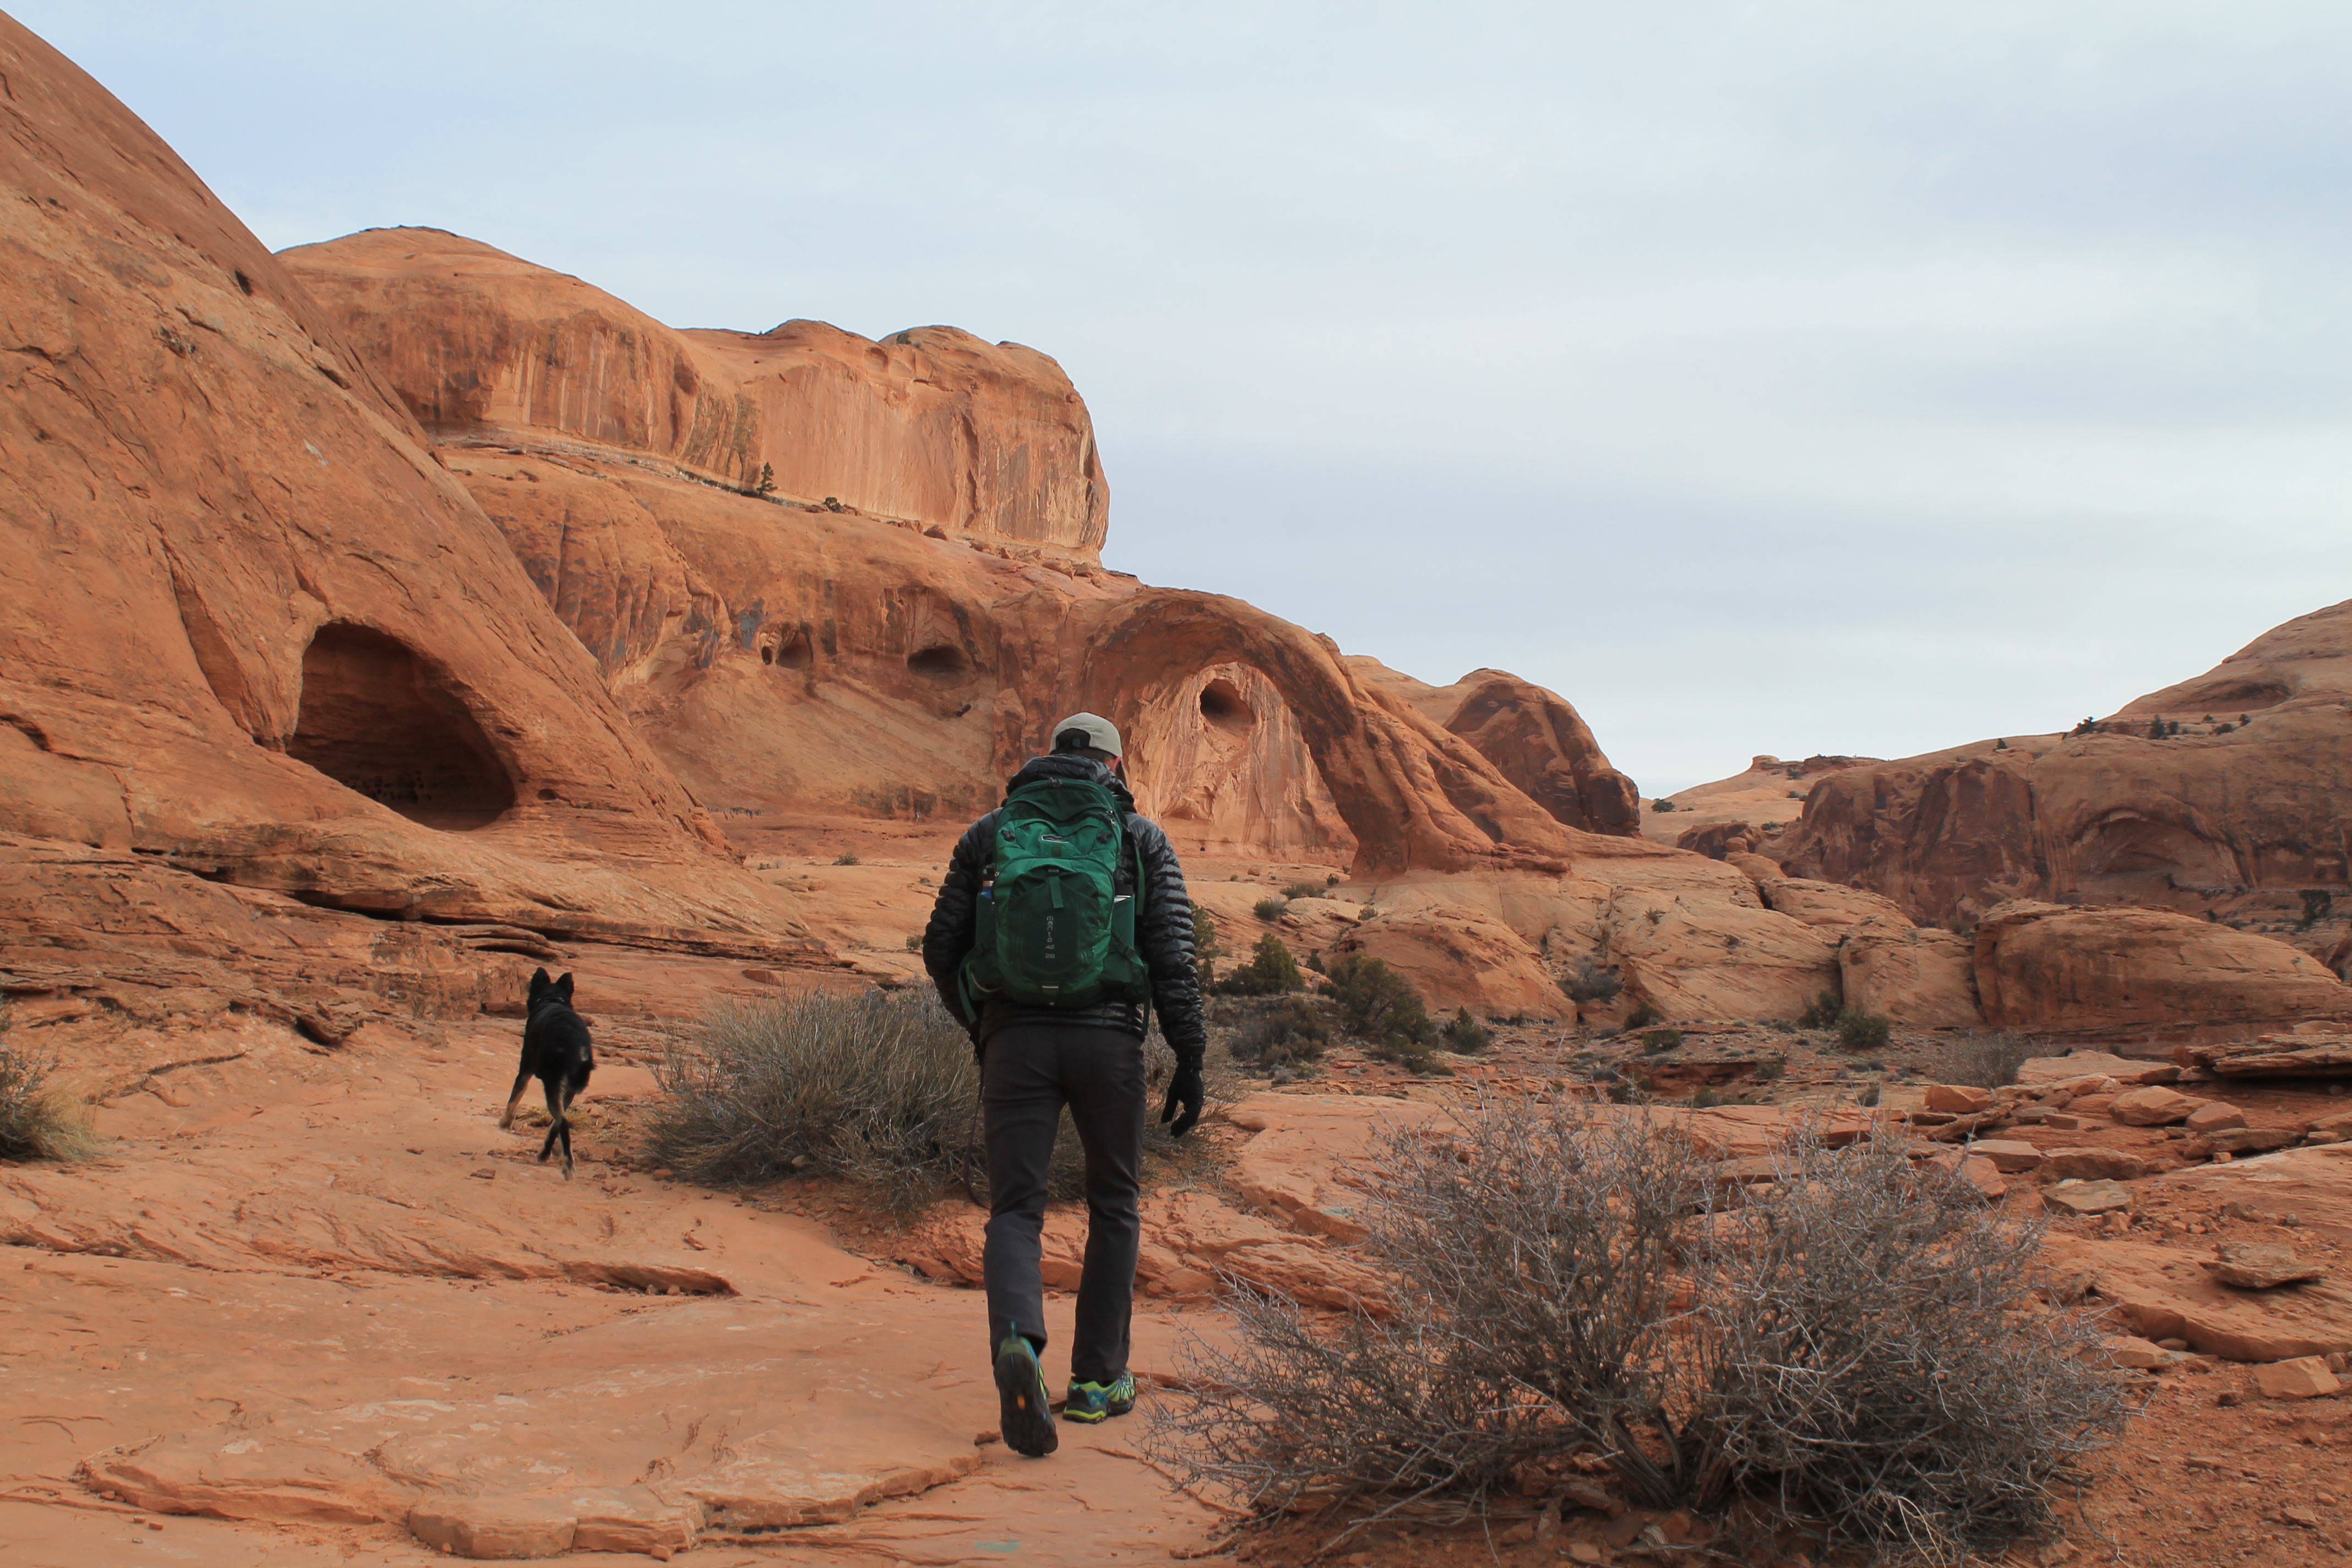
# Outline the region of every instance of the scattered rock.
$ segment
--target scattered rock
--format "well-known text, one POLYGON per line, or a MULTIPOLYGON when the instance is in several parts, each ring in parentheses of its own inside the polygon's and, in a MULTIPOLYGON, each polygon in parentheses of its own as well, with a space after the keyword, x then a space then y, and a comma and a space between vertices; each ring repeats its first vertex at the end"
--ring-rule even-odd
POLYGON ((2254 1377, 2256 1388, 2266 1398, 2302 1399, 2330 1396, 2341 1391, 2343 1385, 2319 1356, 2305 1356, 2256 1367, 2254 1377))
POLYGON ((2153 1127, 2185 1121, 2206 1103, 2168 1088, 2152 1085, 2131 1089, 2115 1098, 2107 1112, 2116 1121, 2128 1126, 2153 1127))
POLYGON ((2074 1181, 2110 1184, 2140 1179, 2149 1173, 2149 1163, 2143 1156, 2126 1151, 2090 1146, 2044 1150, 2036 1173, 2046 1184, 2074 1181))
POLYGON ((1935 1084, 1926 1089, 1924 1104, 1927 1110, 1956 1115, 1976 1114, 1987 1110, 1993 1104, 1993 1093, 1989 1089, 1962 1085, 1935 1084))
POLYGON ((2352 1077, 2352 1031, 2297 1032, 2269 1034, 2252 1041, 2176 1047, 2174 1054, 2183 1066, 2195 1065, 2224 1078, 2352 1077))
POLYGON ((2043 1194, 2044 1207, 2054 1213, 2085 1217, 2131 1212, 2135 1204, 2131 1190, 2114 1179, 2074 1183, 2046 1189, 2043 1194))
POLYGON ((2220 1283, 2248 1289, 2265 1289, 2321 1279, 2326 1276, 2323 1267, 2299 1258, 2290 1247, 2263 1244, 2225 1244, 2219 1248, 2220 1257, 2203 1265, 2220 1283))
POLYGON ((2104 1335, 2096 1354, 2108 1364, 2126 1370, 2150 1370, 2167 1364, 2170 1358, 2169 1353, 2155 1342, 2132 1335, 2104 1335))
POLYGON ((2031 1143, 2011 1140, 1979 1140, 1969 1145, 1970 1152, 1988 1160, 2005 1175, 2034 1171, 2044 1163, 2044 1152, 2031 1143))
POLYGON ((2192 1133, 2200 1135, 2244 1128, 2248 1124, 2245 1113, 2235 1106, 2221 1101, 2209 1101, 2187 1116, 2184 1125, 2192 1133))
POLYGON ((2277 1128, 2242 1128, 2222 1131, 2193 1140, 2190 1145, 2192 1152, 2201 1147, 2203 1151, 2217 1155, 2235 1155, 2282 1149, 2299 1141, 2301 1134, 2294 1129, 2277 1128))
POLYGON ((2180 1068, 2176 1065, 2127 1058, 2103 1052, 2084 1050, 2060 1057, 2029 1058, 2020 1065, 2016 1081, 2021 1086, 2045 1089, 2070 1081, 2105 1078, 2124 1086, 2176 1081, 2180 1068))

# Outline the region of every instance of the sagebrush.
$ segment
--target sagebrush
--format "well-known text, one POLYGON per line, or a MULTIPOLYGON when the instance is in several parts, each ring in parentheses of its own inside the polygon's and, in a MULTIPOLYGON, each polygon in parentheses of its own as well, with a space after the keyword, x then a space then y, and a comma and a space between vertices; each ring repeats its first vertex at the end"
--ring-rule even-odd
POLYGON ((800 1172, 846 1177, 879 1185, 894 1207, 907 1207, 932 1194, 972 1142, 978 1074, 970 1038, 931 993, 824 993, 718 1010, 707 1018, 690 1042, 670 1050, 656 1074, 665 1092, 647 1128, 647 1152, 691 1180, 713 1184, 752 1184, 800 1172))
POLYGON ((1623 990, 1623 982, 1616 970, 1590 957, 1580 960, 1560 977, 1559 983, 1564 992, 1571 1000, 1580 1004, 1612 1001, 1623 990))
POLYGON ((0 1160, 72 1159, 89 1152, 94 1143, 86 1108, 77 1097, 50 1081, 58 1063, 17 1048, 4 1036, 7 1026, 5 1010, 0 1010, 0 1160))
POLYGON ((1285 1068, 1295 1069, 1320 1058, 1328 1045, 1329 1028, 1317 1005, 1306 997, 1292 995, 1284 998, 1241 1027, 1227 1048, 1234 1059, 1267 1068, 1285 1068))
POLYGON ((1328 1319, 1284 1298, 1236 1286, 1231 1342, 1191 1341, 1181 1356, 1190 1398, 1157 1405, 1147 1440, 1160 1463, 1261 1519, 1337 1504, 1360 1522, 1406 1509, 1470 1515, 1504 1491, 1525 1493, 1603 1466, 1634 1504, 1721 1513, 1746 1499, 1748 1518, 1808 1526, 1840 1544, 1953 1563, 2046 1529, 2056 1489, 2082 1479, 2082 1458, 2119 1431, 2129 1404, 2117 1377, 2086 1359, 2098 1327, 2035 1300, 2038 1228, 1991 1213, 1968 1185, 1889 1142, 1833 1150, 1801 1133, 1769 1185, 1736 1208, 1720 1207, 1707 1163, 1680 1138, 1621 1112, 1517 1099, 1465 1108, 1449 1127, 1389 1135, 1370 1163, 1384 1173, 1362 1214, 1389 1276, 1389 1315, 1328 1319))
POLYGON ((2050 1049, 2031 1037, 2009 1030, 1958 1036, 1942 1046, 1927 1070, 1937 1082, 1992 1089, 2015 1083, 2023 1062, 2050 1049))

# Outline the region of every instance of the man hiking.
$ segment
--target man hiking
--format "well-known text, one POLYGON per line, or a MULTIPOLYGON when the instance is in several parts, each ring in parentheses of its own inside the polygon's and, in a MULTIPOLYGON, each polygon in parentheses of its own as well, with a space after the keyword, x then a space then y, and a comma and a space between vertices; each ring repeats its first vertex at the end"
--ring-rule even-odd
POLYGON ((1091 1424, 1132 1410, 1136 1387, 1129 1362, 1130 1309, 1139 1247, 1141 1144, 1147 1094, 1144 1040, 1152 1006, 1177 1059, 1160 1119, 1181 1137, 1201 1115, 1205 1028, 1194 963, 1191 905, 1176 854, 1163 831, 1133 811, 1117 728, 1100 717, 1080 712, 1055 726, 1052 754, 1033 759, 1010 780, 1005 804, 977 821, 956 844, 923 939, 924 964, 950 1011, 968 1025, 980 1055, 990 1204, 983 1267, 1003 1441, 1029 1458, 1052 1453, 1059 1441, 1039 1356, 1046 1343, 1040 1262, 1050 1154, 1065 1103, 1085 1152, 1088 1226, 1065 1416, 1091 1424))

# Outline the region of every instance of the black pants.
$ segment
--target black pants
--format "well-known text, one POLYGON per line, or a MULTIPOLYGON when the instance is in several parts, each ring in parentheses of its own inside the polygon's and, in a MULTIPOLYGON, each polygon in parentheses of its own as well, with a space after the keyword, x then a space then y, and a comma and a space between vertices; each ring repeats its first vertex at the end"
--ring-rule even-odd
POLYGON ((1089 1222, 1070 1373, 1080 1381, 1108 1383, 1128 1369, 1131 1304, 1139 1239, 1139 1197, 1146 1085, 1142 1040, 1120 1029, 1052 1024, 1012 1024, 989 1037, 984 1057, 982 1090, 992 1210, 986 1234, 983 1268, 990 1319, 990 1351, 1014 1331, 1045 1347, 1040 1238, 1047 1195, 1048 1167, 1062 1108, 1066 1101, 1085 1153, 1089 1222))

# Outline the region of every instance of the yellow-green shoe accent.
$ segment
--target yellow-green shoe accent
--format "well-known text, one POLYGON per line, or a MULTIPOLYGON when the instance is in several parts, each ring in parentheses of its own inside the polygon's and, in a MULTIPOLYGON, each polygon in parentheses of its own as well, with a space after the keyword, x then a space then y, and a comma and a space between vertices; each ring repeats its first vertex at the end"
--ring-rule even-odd
POLYGON ((1131 1373, 1124 1373, 1108 1384, 1083 1382, 1074 1378, 1069 1383, 1063 1415, 1066 1419, 1092 1424, 1132 1412, 1136 1400, 1136 1382, 1131 1373))

